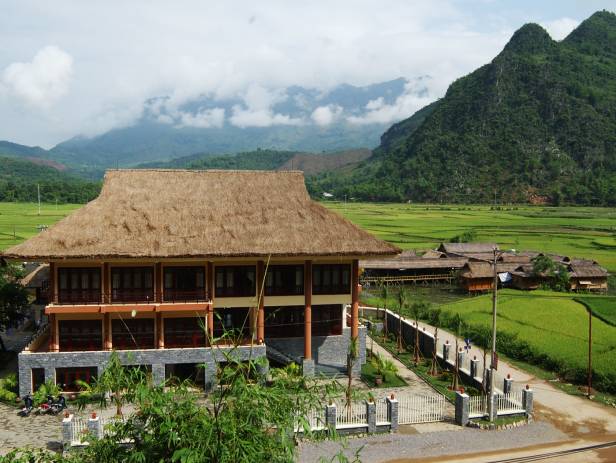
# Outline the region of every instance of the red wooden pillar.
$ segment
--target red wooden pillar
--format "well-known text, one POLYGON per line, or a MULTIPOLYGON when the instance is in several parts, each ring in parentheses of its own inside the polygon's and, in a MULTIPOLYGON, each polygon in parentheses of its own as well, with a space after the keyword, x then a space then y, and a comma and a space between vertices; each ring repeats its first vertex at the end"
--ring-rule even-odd
POLYGON ((49 351, 54 352, 59 352, 58 331, 58 322, 55 314, 50 314, 49 317, 50 332, 49 343, 49 351))
POLYGON ((354 259, 352 263, 351 285, 352 289, 351 321, 351 336, 353 339, 357 339, 359 334, 359 325, 358 321, 359 315, 359 269, 358 260, 354 259))
POLYGON ((304 342, 304 359, 308 360, 312 359, 312 319, 311 315, 312 295, 312 261, 306 259, 304 269, 304 284, 305 306, 304 342))
POLYGON ((264 313, 264 291, 265 269, 263 261, 258 261, 257 266, 258 298, 257 321, 257 342, 259 343, 263 342, 265 337, 264 320, 265 320, 264 313))
POLYGON ((57 302, 57 292, 56 285, 57 287, 56 269, 56 265, 54 262, 50 262, 49 283, 49 292, 48 296, 50 305, 57 302))
POLYGON ((207 312, 207 321, 208 339, 209 337, 208 343, 210 343, 213 338, 214 334, 214 281, 214 267, 212 262, 208 262, 207 267, 207 286, 209 295, 210 303, 207 312))
POLYGON ((103 346, 104 350, 112 350, 113 346, 112 345, 112 324, 109 313, 105 313, 103 316, 103 346))

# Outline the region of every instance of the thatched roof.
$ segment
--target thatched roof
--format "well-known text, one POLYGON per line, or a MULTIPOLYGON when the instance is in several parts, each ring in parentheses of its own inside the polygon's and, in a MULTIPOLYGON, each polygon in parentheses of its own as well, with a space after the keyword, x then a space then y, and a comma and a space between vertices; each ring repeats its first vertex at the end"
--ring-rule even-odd
POLYGON ((607 271, 598 265, 581 265, 571 264, 569 268, 571 271, 570 278, 606 278, 608 274, 607 271))
MULTIPOLYGON (((490 262, 477 262, 469 261, 463 268, 460 274, 461 277, 470 279, 479 278, 490 278, 494 277, 493 266, 490 262)), ((519 266, 519 264, 513 263, 497 263, 496 269, 498 273, 513 273, 519 266)))
POLYGON ((427 259, 441 258, 441 257, 445 258, 446 256, 444 253, 439 251, 430 249, 425 252, 425 253, 421 255, 422 258, 427 259))
POLYGON ((494 248, 499 249, 497 244, 493 243, 442 243, 437 250, 449 254, 455 254, 462 255, 480 253, 493 253, 494 248))
POLYGON ((426 259, 418 257, 413 259, 407 258, 380 259, 374 260, 362 260, 359 264, 361 268, 368 269, 410 270, 433 269, 461 269, 467 262, 467 258, 444 258, 426 259))
POLYGON ((20 284, 25 287, 30 288, 34 288, 41 287, 44 281, 49 280, 50 273, 48 264, 39 264, 35 269, 20 280, 20 284))
POLYGON ((306 190, 302 172, 240 171, 116 170, 108 171, 99 197, 48 229, 23 243, 5 251, 4 257, 43 260, 59 258, 166 257, 331 256, 370 256, 393 255, 401 250, 362 230, 346 219, 311 200, 306 190))

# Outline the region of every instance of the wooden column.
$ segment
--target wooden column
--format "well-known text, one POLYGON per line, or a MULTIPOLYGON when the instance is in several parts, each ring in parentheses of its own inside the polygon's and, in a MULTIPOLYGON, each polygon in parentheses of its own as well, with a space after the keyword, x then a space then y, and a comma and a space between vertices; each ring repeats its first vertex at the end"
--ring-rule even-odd
POLYGON ((49 317, 50 332, 49 341, 49 351, 54 352, 59 352, 58 331, 58 322, 55 314, 50 314, 49 317))
POLYGON ((111 286, 109 264, 107 263, 103 263, 102 268, 102 276, 101 274, 102 282, 102 299, 101 299, 103 303, 111 303, 111 286))
POLYGON ((162 317, 162 313, 158 312, 157 311, 155 320, 156 342, 156 346, 159 350, 164 348, 164 321, 162 317))
POLYGON ((306 260, 304 268, 304 284, 305 306, 304 344, 304 359, 308 360, 312 359, 312 340, 311 317, 312 293, 312 261, 306 260))
POLYGON ((56 266, 55 262, 50 262, 49 283, 49 292, 48 296, 50 305, 57 302, 57 291, 56 287, 57 285, 56 270, 56 266))
POLYGON ((258 261, 257 266, 258 297, 257 328, 257 342, 259 343, 263 342, 265 337, 264 322, 265 318, 264 313, 264 290, 265 268, 263 261, 258 261))
POLYGON ((208 308, 207 315, 207 325, 209 341, 210 343, 213 338, 214 334, 214 274, 214 267, 212 262, 208 262, 207 267, 207 288, 211 304, 208 308))
POLYGON ((354 259, 352 263, 351 283, 352 291, 351 319, 351 337, 354 339, 358 338, 359 332, 358 330, 359 326, 358 317, 359 319, 359 269, 358 260, 354 259))
POLYGON ((111 319, 109 313, 105 313, 103 317, 103 346, 104 350, 112 350, 113 347, 112 342, 112 324, 111 319))
POLYGON ((159 262, 155 264, 155 301, 159 303, 163 301, 163 282, 164 284, 163 274, 162 263, 159 262))

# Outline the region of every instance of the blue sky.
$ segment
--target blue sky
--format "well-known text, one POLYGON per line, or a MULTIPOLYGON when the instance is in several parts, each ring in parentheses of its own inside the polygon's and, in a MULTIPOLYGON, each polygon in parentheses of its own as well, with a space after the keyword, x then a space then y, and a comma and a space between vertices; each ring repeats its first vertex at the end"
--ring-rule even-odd
MULTIPOLYGON (((141 116, 146 99, 163 95, 169 96, 169 110, 201 95, 220 97, 236 96, 245 100, 249 118, 262 125, 285 122, 284 115, 271 114, 271 106, 283 96, 285 86, 296 85, 327 89, 344 82, 361 86, 402 76, 411 79, 427 75, 428 96, 418 100, 411 85, 397 107, 373 108, 377 117, 390 117, 392 121, 407 116, 427 102, 443 95, 451 81, 490 61, 501 50, 514 31, 527 22, 539 22, 558 40, 596 10, 616 11, 616 0, 559 1, 469 0, 314 0, 305 2, 281 0, 232 0, 221 2, 194 0, 153 0, 84 2, 80 0, 3 0, 0 5, 0 139, 47 147, 78 134, 90 136, 135 123, 141 116)), ((226 117, 216 112, 210 119, 195 120, 194 124, 218 123, 226 117)), ((327 117, 335 114, 336 108, 328 108, 327 117)))

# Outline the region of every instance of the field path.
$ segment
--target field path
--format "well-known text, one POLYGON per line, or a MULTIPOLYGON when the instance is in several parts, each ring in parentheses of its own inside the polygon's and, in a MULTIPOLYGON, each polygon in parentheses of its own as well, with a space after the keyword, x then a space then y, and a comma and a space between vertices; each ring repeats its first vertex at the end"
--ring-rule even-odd
MULTIPOLYGON (((571 395, 557 388, 548 381, 538 378, 504 361, 499 360, 497 377, 501 380, 508 375, 523 388, 527 383, 534 392, 535 419, 544 419, 549 421, 562 431, 572 436, 581 437, 585 435, 608 434, 614 434, 616 439, 616 408, 611 408, 597 403, 584 398, 571 395)), ((455 347, 455 335, 439 328, 438 341, 440 345, 448 340, 451 347, 450 358, 453 358, 455 347)), ((469 352, 470 357, 476 356, 479 361, 479 371, 483 370, 483 350, 473 345, 469 352)), ((433 333, 434 329, 431 325, 419 321, 419 329, 433 333)), ((464 346, 464 340, 459 338, 459 347, 464 346)), ((502 384, 497 384, 497 388, 501 390, 502 384)))

